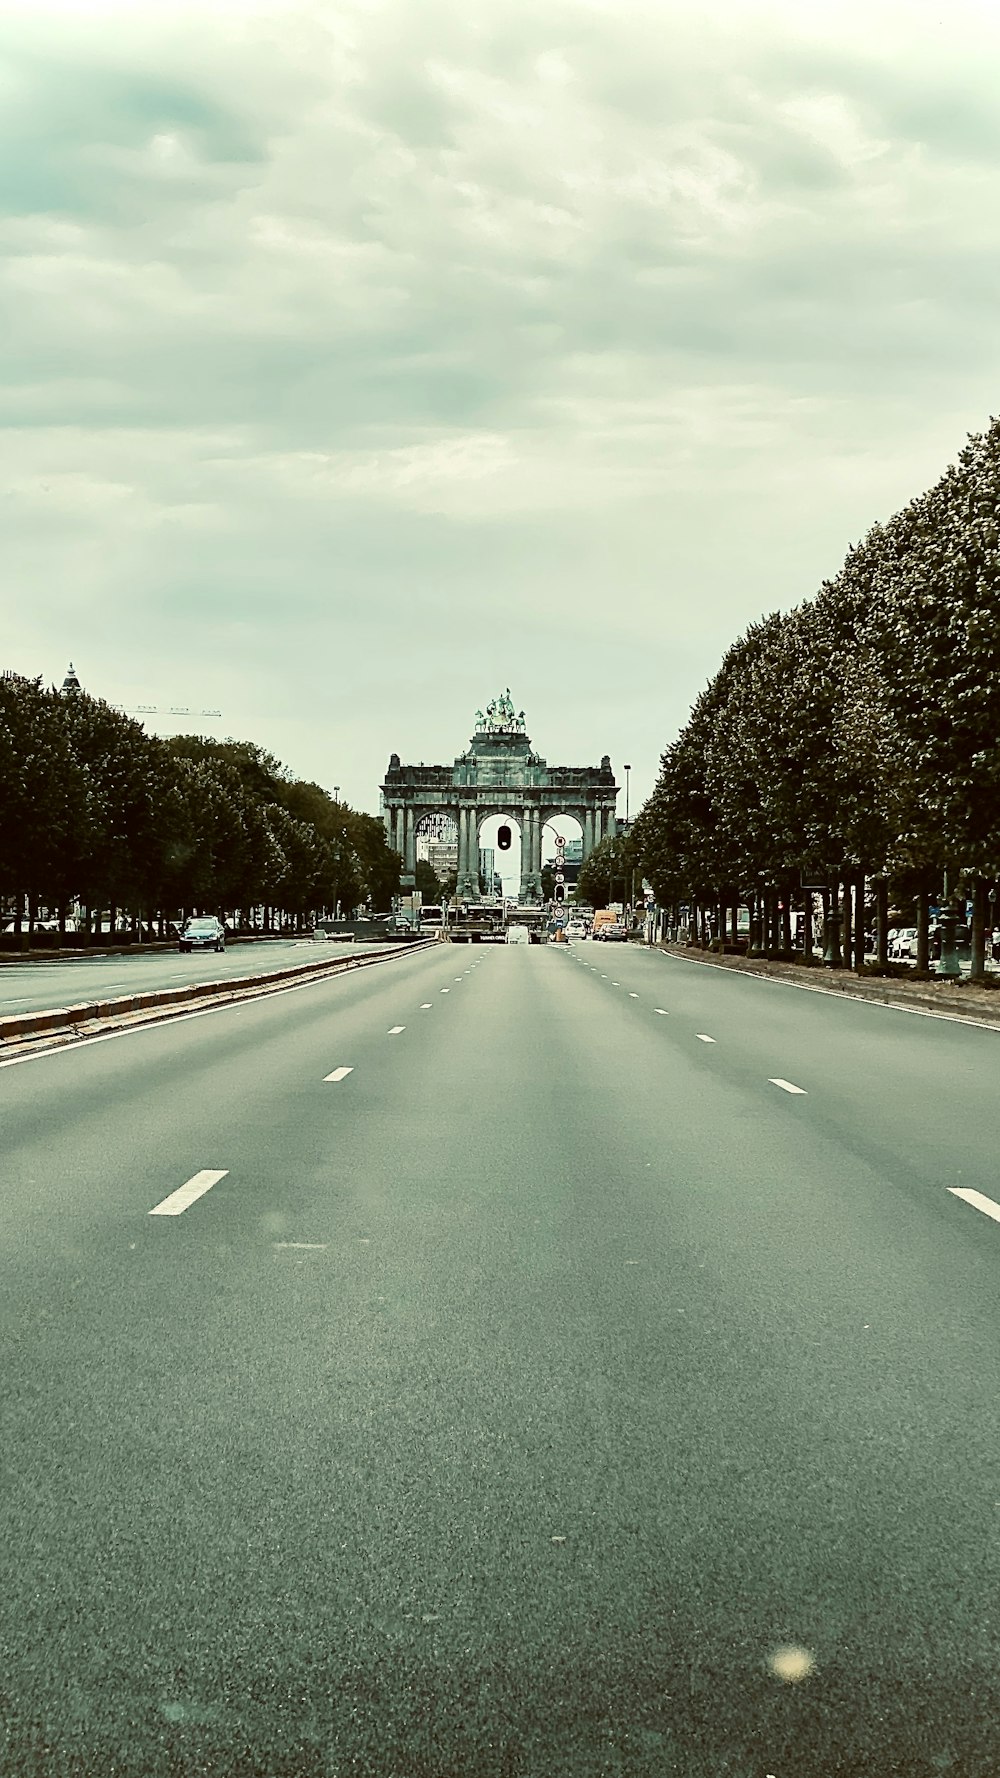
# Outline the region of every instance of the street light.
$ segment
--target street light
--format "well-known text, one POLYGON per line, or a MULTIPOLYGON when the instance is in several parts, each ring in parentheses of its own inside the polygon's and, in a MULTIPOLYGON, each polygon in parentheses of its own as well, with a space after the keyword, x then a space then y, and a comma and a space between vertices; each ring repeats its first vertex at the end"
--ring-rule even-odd
MULTIPOLYGON (((625 764, 624 769, 626 776, 626 818, 625 823, 627 831, 629 827, 630 789, 630 774, 631 768, 630 764, 625 764)), ((630 915, 634 905, 634 870, 633 868, 631 887, 631 898, 629 902, 630 915)), ((623 902, 625 897, 625 892, 628 885, 623 872, 623 902)))

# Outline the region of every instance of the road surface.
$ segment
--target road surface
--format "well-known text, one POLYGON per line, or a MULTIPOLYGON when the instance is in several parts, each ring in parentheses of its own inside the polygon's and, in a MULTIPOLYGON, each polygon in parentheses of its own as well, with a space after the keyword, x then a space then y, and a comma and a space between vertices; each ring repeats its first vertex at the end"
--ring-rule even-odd
POLYGON ((247 1778, 664 1778, 994 1778, 1000 1767, 1000 1225, 981 1205, 996 1199, 997 1032, 745 977, 637 948, 587 945, 434 949, 274 997, 22 1060, 1 1068, 4 1528, 0 1567, 4 1773, 164 1778, 196 1773, 247 1778))

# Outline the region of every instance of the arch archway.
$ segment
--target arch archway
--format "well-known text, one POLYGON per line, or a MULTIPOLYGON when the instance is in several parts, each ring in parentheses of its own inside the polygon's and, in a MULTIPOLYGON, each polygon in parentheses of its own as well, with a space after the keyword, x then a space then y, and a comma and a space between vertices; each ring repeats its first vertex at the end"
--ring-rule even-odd
POLYGON ((482 814, 478 829, 478 841, 480 852, 493 853, 493 871, 502 878, 502 892, 505 897, 518 897, 522 876, 523 850, 523 836, 521 822, 513 809, 491 808, 482 814), (509 850, 501 851, 498 844, 498 831, 504 824, 511 829, 512 843, 509 850))
POLYGON ((403 884, 413 886, 416 857, 416 823, 428 814, 449 814, 457 823, 457 894, 475 901, 479 894, 479 849, 488 823, 505 817, 518 831, 520 839, 519 899, 528 903, 541 900, 542 835, 545 821, 568 817, 579 825, 582 858, 615 827, 615 802, 618 790, 607 754, 596 767, 551 767, 533 749, 524 727, 524 714, 515 715, 509 692, 477 715, 477 728, 468 749, 455 759, 453 767, 404 765, 393 753, 382 789, 382 805, 388 841, 403 857, 403 884))
POLYGON ((550 887, 555 901, 569 901, 572 897, 584 856, 585 825, 583 809, 577 814, 561 809, 546 812, 543 808, 541 862, 543 892, 548 899, 550 887), (551 885, 548 878, 549 871, 552 876, 551 885))

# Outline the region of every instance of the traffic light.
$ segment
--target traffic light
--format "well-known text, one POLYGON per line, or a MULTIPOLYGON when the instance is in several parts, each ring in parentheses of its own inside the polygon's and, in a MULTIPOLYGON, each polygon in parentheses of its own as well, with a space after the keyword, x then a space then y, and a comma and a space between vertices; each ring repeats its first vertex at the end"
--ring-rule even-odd
POLYGON ((511 828, 505 824, 498 829, 497 838, 497 843, 498 847, 502 852, 511 849, 512 839, 512 833, 511 828))
POLYGON ((556 882, 554 890, 554 898, 556 902, 563 902, 565 899, 565 886, 561 883, 556 882))

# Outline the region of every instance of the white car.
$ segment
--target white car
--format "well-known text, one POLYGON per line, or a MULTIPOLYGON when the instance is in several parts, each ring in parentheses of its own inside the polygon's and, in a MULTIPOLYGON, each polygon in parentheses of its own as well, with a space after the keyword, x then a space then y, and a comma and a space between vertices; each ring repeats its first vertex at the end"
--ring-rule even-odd
POLYGON ((566 926, 565 933, 567 939, 585 939, 587 932, 586 925, 584 921, 577 919, 571 919, 566 926))
POLYGON ((890 935, 888 947, 888 954, 891 960, 908 960, 916 957, 917 943, 917 928, 902 928, 896 930, 890 935))

